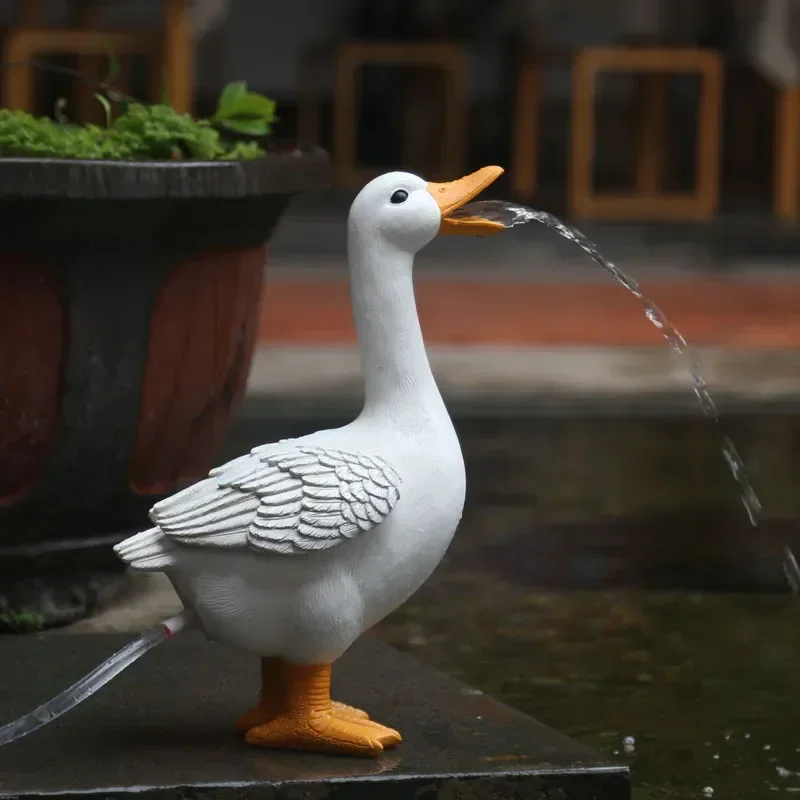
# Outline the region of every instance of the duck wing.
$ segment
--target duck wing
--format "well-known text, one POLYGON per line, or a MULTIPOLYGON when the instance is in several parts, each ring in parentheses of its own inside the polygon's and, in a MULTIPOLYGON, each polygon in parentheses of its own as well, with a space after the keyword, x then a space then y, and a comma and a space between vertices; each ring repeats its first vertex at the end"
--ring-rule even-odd
POLYGON ((374 528, 388 517, 400 497, 400 476, 390 464, 380 457, 356 452, 283 442, 255 449, 249 454, 211 471, 208 478, 156 504, 149 516, 167 538, 184 545, 214 548, 247 548, 266 553, 289 555, 327 550, 374 528))

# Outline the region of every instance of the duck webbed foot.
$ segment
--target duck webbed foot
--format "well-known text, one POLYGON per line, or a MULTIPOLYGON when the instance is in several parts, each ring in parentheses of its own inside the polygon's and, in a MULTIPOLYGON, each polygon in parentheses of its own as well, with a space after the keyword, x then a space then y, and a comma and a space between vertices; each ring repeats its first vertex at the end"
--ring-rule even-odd
MULTIPOLYGON (((284 698, 286 693, 286 684, 287 670, 291 668, 282 660, 278 658, 263 658, 261 669, 261 694, 258 704, 240 717, 235 724, 235 732, 245 734, 252 728, 267 723, 279 715, 283 709, 284 698)), ((332 701, 331 708, 334 715, 343 719, 368 721, 370 716, 367 712, 340 702, 332 701)))
MULTIPOLYGON (((330 665, 306 666, 301 667, 284 665, 284 691, 279 711, 264 722, 255 724, 246 731, 245 740, 250 744, 267 748, 293 749, 356 756, 376 756, 401 742, 401 736, 397 731, 372 721, 360 710, 332 702, 330 698, 330 665)), ((256 719, 248 713, 239 723, 256 719)), ((264 705, 264 712, 275 710, 264 705)))
POLYGON ((370 720, 369 714, 365 711, 337 701, 332 701, 332 710, 335 716, 347 719, 366 721, 370 720))

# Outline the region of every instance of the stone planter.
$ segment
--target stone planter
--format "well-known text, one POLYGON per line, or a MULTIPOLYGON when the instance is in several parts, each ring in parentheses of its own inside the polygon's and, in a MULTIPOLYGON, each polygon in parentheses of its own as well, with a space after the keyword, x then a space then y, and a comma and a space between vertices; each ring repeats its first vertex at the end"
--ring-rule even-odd
POLYGON ((70 621, 90 611, 99 591, 116 584, 117 563, 110 546, 129 532, 147 526, 147 509, 163 495, 206 475, 244 390, 257 334, 266 245, 292 194, 325 188, 329 179, 325 152, 276 153, 250 163, 129 163, 0 159, 0 614, 21 607, 34 611, 45 625, 70 621))

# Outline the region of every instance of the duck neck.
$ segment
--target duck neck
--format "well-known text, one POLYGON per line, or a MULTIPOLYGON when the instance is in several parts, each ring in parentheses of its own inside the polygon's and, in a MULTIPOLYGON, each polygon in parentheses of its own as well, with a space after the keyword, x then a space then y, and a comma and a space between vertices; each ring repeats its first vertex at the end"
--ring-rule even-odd
POLYGON ((443 406, 428 360, 416 307, 412 277, 413 255, 377 242, 355 243, 351 240, 349 247, 351 293, 355 324, 359 342, 365 383, 365 415, 389 413, 395 417, 411 408, 429 404, 443 406))

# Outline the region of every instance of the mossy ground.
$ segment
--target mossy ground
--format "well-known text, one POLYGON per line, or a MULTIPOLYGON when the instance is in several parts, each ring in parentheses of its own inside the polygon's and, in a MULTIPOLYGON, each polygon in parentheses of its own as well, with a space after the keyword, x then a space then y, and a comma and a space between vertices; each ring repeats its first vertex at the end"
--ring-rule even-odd
POLYGON ((10 610, 0 614, 0 634, 16 633, 19 634, 34 633, 43 629, 44 623, 42 616, 34 612, 10 610))

